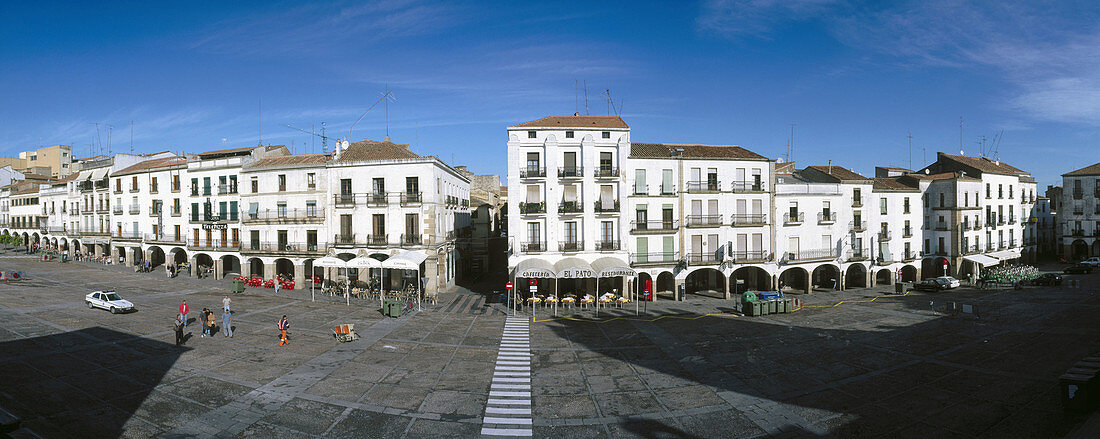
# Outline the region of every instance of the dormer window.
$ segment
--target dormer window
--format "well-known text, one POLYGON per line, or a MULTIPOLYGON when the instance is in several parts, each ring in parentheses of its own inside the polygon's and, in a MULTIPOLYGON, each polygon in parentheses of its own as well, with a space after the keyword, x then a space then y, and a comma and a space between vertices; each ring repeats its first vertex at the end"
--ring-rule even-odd
POLYGON ((527 132, 528 138, 533 139, 537 137, 537 132, 532 130, 527 132))
POLYGON ((574 131, 566 131, 565 133, 565 137, 568 138, 574 138, 574 131))
POLYGON ((604 139, 610 139, 610 132, 608 131, 603 131, 601 137, 604 139))

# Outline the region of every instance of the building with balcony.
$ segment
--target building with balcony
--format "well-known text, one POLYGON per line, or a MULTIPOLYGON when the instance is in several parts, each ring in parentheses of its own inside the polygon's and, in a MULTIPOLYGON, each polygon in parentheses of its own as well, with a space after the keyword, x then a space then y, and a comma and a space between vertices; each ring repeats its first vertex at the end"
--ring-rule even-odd
MULTIPOLYGON (((1100 255, 1100 200, 1100 163, 1092 165, 1063 174, 1060 197, 1057 201, 1060 206, 1056 209, 1056 231, 1060 236, 1057 249, 1062 257, 1068 260, 1077 260, 1100 255)), ((1049 201, 1055 204, 1055 197, 1049 201)), ((1051 192, 1048 188, 1048 197, 1051 192)))

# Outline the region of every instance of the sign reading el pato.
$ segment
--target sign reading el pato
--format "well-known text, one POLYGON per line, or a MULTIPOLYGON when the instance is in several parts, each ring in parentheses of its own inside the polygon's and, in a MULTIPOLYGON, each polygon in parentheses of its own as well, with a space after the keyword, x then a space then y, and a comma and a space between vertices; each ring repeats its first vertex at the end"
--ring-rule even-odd
POLYGON ((562 270, 558 274, 560 278, 593 278, 597 277, 595 273, 592 269, 586 268, 576 267, 573 267, 562 270))

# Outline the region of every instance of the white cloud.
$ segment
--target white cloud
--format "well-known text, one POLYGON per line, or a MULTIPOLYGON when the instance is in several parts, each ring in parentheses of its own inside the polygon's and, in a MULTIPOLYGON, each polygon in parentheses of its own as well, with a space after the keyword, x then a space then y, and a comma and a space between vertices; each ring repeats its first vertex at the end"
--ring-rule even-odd
POLYGON ((838 0, 708 0, 703 3, 702 12, 696 21, 697 30, 707 32, 713 32, 730 37, 750 36, 755 37, 765 37, 777 25, 784 23, 806 19, 826 11, 838 3, 838 0))

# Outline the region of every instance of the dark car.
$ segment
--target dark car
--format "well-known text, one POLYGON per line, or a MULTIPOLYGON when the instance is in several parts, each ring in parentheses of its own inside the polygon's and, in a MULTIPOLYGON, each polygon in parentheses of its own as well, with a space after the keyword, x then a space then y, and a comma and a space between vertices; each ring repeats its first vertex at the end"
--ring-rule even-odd
POLYGON ((947 285, 939 279, 934 278, 932 279, 927 279, 913 284, 913 289, 920 291, 942 291, 947 289, 947 285))
POLYGON ((1061 275, 1054 273, 1045 273, 1031 281, 1031 285, 1037 285, 1054 286, 1061 285, 1062 281, 1061 275))
POLYGON ((1064 269, 1063 272, 1067 274, 1087 274, 1092 272, 1093 267, 1089 265, 1081 264, 1075 264, 1064 269))

